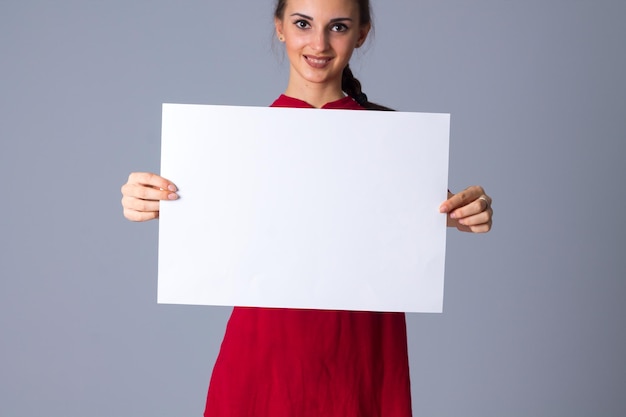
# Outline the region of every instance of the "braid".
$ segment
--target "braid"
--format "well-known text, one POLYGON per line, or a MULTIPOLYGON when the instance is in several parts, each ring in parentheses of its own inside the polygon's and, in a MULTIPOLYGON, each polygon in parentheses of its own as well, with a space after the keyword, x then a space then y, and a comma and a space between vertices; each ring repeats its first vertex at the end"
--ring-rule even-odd
POLYGON ((369 102, 366 94, 362 92, 362 86, 358 79, 356 79, 348 65, 344 69, 342 75, 342 83, 341 87, 344 92, 351 97, 361 106, 369 110, 377 110, 392 111, 390 108, 369 102))
POLYGON ((342 75, 342 83, 341 87, 344 92, 355 100, 361 106, 365 107, 367 103, 367 96, 362 92, 362 88, 361 84, 354 76, 348 64, 344 69, 342 75))

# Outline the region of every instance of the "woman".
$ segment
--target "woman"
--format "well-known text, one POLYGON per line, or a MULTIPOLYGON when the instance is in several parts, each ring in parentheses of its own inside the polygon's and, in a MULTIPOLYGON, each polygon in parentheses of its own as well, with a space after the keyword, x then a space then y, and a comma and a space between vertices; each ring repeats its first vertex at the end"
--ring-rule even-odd
MULTIPOLYGON (((219 355, 214 368, 208 393, 205 416, 312 416, 411 417, 411 407, 405 318, 403 313, 384 313, 235 307, 229 321, 219 355)), ((368 101, 348 66, 353 51, 364 43, 371 27, 369 2, 365 0, 278 0, 275 11, 275 28, 278 39, 283 43, 290 63, 290 74, 287 89, 272 105, 281 107, 353 109, 387 109, 368 101)), ((142 221, 158 218, 160 200, 174 200, 178 198, 176 186, 170 181, 151 173, 132 173, 122 189, 124 214, 129 220, 142 221)), ((448 225, 463 231, 482 233, 490 230, 492 219, 491 198, 477 185, 450 197, 440 205, 440 212, 448 214, 448 225)))

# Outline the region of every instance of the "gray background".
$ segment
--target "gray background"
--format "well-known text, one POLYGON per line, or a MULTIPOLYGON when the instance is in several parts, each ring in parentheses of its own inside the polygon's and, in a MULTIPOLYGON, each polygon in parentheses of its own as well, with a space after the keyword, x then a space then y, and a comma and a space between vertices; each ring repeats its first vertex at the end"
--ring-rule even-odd
MULTIPOLYGON (((505 0, 374 1, 376 36, 355 58, 353 66, 371 99, 402 110, 452 112, 450 188, 455 191, 474 183, 483 184, 494 200, 496 226, 489 235, 475 236, 449 231, 444 314, 407 316, 415 416, 626 416, 626 259, 624 255, 626 152, 626 1, 505 0)), ((122 218, 119 189, 132 170, 159 171, 160 103, 171 102, 267 106, 286 86, 287 66, 278 46, 272 46, 272 1, 34 1, 0 0, 0 174, 2 193, 0 219, 0 416, 201 416, 208 381, 230 310, 225 308, 156 305, 157 223, 133 224, 122 218)))

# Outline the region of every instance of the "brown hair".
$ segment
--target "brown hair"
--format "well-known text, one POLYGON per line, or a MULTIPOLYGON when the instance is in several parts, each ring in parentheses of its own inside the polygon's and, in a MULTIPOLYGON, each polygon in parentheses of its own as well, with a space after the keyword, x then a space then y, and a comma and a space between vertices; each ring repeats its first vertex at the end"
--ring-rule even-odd
MULTIPOLYGON (((342 82, 341 87, 344 92, 355 100, 360 105, 366 109, 371 110, 393 110, 389 108, 369 101, 366 95, 362 91, 361 83, 356 79, 348 65, 344 69, 342 75, 342 82)), ((360 25, 372 25, 371 11, 369 0, 355 0, 358 4, 360 25)), ((274 15, 275 19, 283 20, 285 8, 286 8, 287 0, 277 0, 274 15)))

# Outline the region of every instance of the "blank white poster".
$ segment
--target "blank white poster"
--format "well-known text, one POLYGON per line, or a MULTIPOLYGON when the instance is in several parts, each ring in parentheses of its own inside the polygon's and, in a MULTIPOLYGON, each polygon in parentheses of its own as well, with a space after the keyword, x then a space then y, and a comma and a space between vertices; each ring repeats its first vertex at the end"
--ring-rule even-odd
POLYGON ((160 202, 158 303, 382 311, 433 312, 442 311, 447 217, 437 209, 447 197, 449 131, 449 114, 163 104, 161 175, 178 185, 180 200, 160 202))

